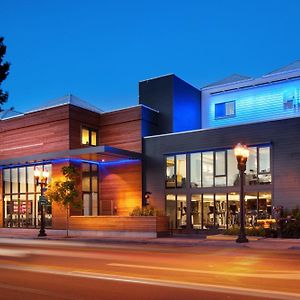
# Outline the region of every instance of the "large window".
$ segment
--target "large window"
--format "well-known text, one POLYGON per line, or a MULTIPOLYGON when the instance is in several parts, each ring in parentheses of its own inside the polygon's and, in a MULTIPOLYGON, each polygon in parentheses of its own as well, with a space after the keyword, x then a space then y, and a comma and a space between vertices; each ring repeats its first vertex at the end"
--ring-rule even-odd
POLYGON ((201 157, 201 153, 192 153, 190 157, 190 163, 191 177, 190 175, 191 181, 191 187, 201 187, 201 169, 202 171, 201 164, 202 166, 201 161, 202 161, 201 157))
POLYGON ((90 128, 86 127, 82 127, 81 132, 81 141, 82 145, 97 146, 97 130, 95 129, 90 128))
POLYGON ((214 154, 211 150, 210 152, 203 152, 202 155, 202 170, 203 180, 202 178, 203 187, 212 187, 214 182, 214 154))
POLYGON ((166 159, 166 179, 165 184, 166 188, 182 188, 186 186, 186 154, 179 154, 181 155, 171 156, 167 156, 166 159))
MULTIPOLYGON (((40 221, 41 217, 38 203, 40 194, 41 196, 40 186, 36 186, 34 178, 34 168, 37 168, 47 170, 51 177, 51 164, 44 164, 44 165, 16 167, 3 169, 3 183, 4 191, 3 189, 4 197, 3 195, 4 203, 4 227, 36 227, 40 226, 40 221)), ((51 205, 47 205, 45 214, 46 226, 50 228, 52 221, 52 216, 51 205)))
POLYGON ((83 209, 82 214, 86 216, 94 215, 98 215, 98 166, 95 164, 82 163, 82 193, 83 209))
POLYGON ((231 117, 235 116, 235 101, 228 101, 230 102, 219 103, 215 104, 215 117, 216 119, 220 118, 224 118, 231 117))

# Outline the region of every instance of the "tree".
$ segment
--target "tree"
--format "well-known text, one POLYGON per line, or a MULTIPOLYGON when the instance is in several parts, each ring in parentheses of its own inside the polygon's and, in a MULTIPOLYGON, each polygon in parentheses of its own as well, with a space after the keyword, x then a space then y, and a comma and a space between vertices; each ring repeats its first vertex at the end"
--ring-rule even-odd
POLYGON ((56 180, 52 182, 48 185, 47 190, 45 194, 48 200, 56 202, 64 206, 66 210, 67 216, 67 238, 69 235, 69 223, 70 207, 75 207, 80 208, 82 204, 78 200, 79 193, 76 186, 79 176, 77 171, 74 166, 70 165, 71 166, 66 166, 62 167, 62 173, 64 177, 63 179, 56 180))
POLYGON ((3 44, 4 38, 2 37, 0 37, 0 105, 4 104, 7 101, 8 97, 8 93, 3 91, 1 88, 1 85, 4 80, 5 80, 9 73, 10 63, 6 62, 3 62, 3 59, 6 53, 6 47, 4 43, 3 44))

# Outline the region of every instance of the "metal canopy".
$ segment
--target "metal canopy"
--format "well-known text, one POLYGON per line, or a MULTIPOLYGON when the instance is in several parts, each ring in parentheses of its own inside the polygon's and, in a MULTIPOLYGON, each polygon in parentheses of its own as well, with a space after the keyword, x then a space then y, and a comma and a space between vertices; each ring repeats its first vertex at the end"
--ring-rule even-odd
POLYGON ((4 160, 0 160, 0 166, 5 166, 19 164, 23 164, 60 159, 76 159, 89 160, 97 162, 106 161, 116 161, 122 159, 142 159, 142 154, 140 153, 103 145, 104 146, 89 147, 85 148, 73 149, 66 150, 33 155, 13 158, 4 160))

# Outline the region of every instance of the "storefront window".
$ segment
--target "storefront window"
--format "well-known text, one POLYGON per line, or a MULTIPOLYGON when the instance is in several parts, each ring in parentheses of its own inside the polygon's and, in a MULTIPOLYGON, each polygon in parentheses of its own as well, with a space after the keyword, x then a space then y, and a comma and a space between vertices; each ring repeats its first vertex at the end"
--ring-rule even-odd
POLYGON ((169 216, 170 227, 171 229, 175 229, 176 227, 176 196, 172 194, 167 194, 166 197, 166 215, 169 216))
POLYGON ((257 215, 257 193, 246 193, 245 196, 245 206, 246 212, 245 210, 246 218, 246 226, 251 226, 251 227, 256 225, 257 215))
POLYGON ((202 195, 200 194, 195 194, 197 195, 192 195, 191 200, 191 219, 192 225, 194 229, 201 229, 202 227, 202 195))
POLYGON ((270 147, 260 147, 259 146, 258 151, 259 163, 258 161, 259 169, 258 180, 260 184, 267 184, 271 183, 270 163, 270 147))
POLYGON ((202 170, 203 182, 203 187, 212 187, 214 182, 214 167, 213 169, 214 157, 212 150, 211 152, 203 152, 202 155, 202 162, 203 166, 202 170))
POLYGON ((176 155, 176 171, 177 175, 176 177, 177 181, 176 183, 176 187, 182 188, 186 186, 186 155, 184 154, 180 155, 176 155))
POLYGON ((227 185, 230 186, 235 186, 239 185, 239 172, 237 168, 237 160, 234 153, 234 150, 230 149, 231 150, 227 150, 227 185))
POLYGON ((214 195, 212 194, 203 194, 203 227, 204 229, 208 229, 214 227, 214 214, 215 210, 214 203, 214 195))
POLYGON ((215 197, 215 224, 217 228, 225 228, 226 226, 227 208, 226 194, 216 194, 215 197))
POLYGON ((166 188, 175 188, 176 185, 175 180, 175 160, 174 156, 170 156, 166 157, 166 188))
POLYGON ((201 153, 192 153, 190 157, 190 161, 191 177, 191 187, 201 187, 201 153))
MULTIPOLYGON (((40 191, 35 184, 34 174, 34 166, 23 166, 18 168, 11 168, 3 169, 4 193, 4 227, 37 227, 40 223, 40 215, 38 203, 40 191)), ((45 207, 46 214, 45 215, 47 227, 51 226, 52 218, 51 205, 45 207)), ((46 165, 36 165, 35 167, 43 170, 47 170, 51 175, 51 163, 46 165)))
POLYGON ((271 193, 269 192, 259 192, 258 203, 258 219, 268 219, 272 217, 272 204, 271 193))
POLYGON ((186 228, 187 222, 187 206, 186 195, 177 195, 177 228, 181 228, 182 229, 186 228))
POLYGON ((232 227, 239 224, 239 213, 240 209, 239 194, 233 192, 228 194, 228 217, 227 224, 228 222, 228 227, 232 227))

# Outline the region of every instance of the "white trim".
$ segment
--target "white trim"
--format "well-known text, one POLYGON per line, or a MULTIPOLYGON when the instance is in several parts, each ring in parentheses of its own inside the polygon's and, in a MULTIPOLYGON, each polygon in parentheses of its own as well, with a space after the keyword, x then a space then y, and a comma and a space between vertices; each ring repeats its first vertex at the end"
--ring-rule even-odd
POLYGON ((143 82, 151 80, 158 79, 163 77, 172 76, 172 75, 175 76, 177 76, 173 73, 169 73, 167 74, 158 76, 146 79, 140 81, 138 82, 143 82))
POLYGON ((147 106, 143 104, 139 104, 131 106, 130 106, 123 108, 113 110, 109 111, 102 112, 101 115, 109 113, 111 113, 115 112, 129 109, 139 107, 144 107, 157 113, 159 113, 159 111, 147 106))
POLYGON ((4 152, 8 151, 21 149, 34 147, 39 146, 41 146, 45 144, 43 143, 38 143, 36 144, 26 145, 22 146, 12 147, 10 148, 0 149, 0 152, 4 152))

